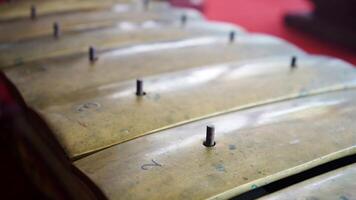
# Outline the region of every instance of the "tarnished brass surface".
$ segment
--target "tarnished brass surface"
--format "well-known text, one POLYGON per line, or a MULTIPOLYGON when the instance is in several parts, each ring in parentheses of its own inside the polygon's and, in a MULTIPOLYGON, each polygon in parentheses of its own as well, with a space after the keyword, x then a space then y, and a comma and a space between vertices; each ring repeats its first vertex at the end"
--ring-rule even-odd
POLYGON ((277 192, 259 199, 262 200, 303 200, 301 199, 309 200, 337 200, 335 199, 344 200, 349 200, 356 199, 356 164, 352 164, 352 165, 341 168, 320 176, 310 179, 277 192))
MULTIPOLYGON (((356 123, 356 90, 346 90, 292 100, 253 108, 198 121, 135 139, 112 147, 79 160, 74 163, 99 186, 110 199, 225 199, 321 164, 348 155, 356 154, 356 123), (214 124, 216 135, 216 145, 212 148, 207 148, 202 145, 205 137, 205 129, 208 124, 214 124)), ((276 90, 275 84, 264 84, 264 90, 276 90)), ((260 76, 260 81, 252 84, 250 90, 255 90, 254 84, 265 83, 260 76)), ((213 97, 215 93, 207 93, 208 97, 203 100, 207 101, 213 97)), ((233 91, 242 95, 249 94, 238 89, 233 91)), ((290 75, 284 75, 291 82, 295 83, 290 75)), ((319 65, 320 69, 329 67, 319 65)), ((138 120, 136 126, 142 125, 138 120)), ((163 108, 156 112, 164 112, 163 108)), ((315 65, 307 67, 314 69, 315 65)), ((140 104, 145 104, 145 98, 140 104)), ((318 75, 325 76, 325 72, 318 75)), ((205 102, 201 101, 202 107, 205 102)), ((139 108, 143 110, 144 106, 139 108)))
POLYGON ((202 17, 198 12, 188 9, 183 9, 171 8, 165 3, 154 3, 149 10, 144 11, 134 4, 118 4, 109 9, 105 9, 100 11, 82 12, 75 12, 58 15, 48 16, 32 21, 30 19, 6 23, 1 23, 0 30, 0 42, 14 42, 42 36, 52 36, 53 28, 53 23, 56 22, 60 25, 60 31, 62 35, 72 32, 78 32, 88 30, 115 26, 121 22, 143 22, 148 20, 152 20, 170 22, 179 21, 180 17, 184 14, 186 15, 189 21, 201 19, 202 17))
POLYGON ((4 3, 0 5, 0 21, 12 20, 26 18, 30 18, 30 9, 31 5, 35 5, 37 9, 37 14, 39 17, 45 15, 59 13, 74 11, 92 10, 104 8, 111 6, 113 2, 124 3, 130 2, 132 0, 107 0, 103 1, 93 0, 60 0, 62 1, 45 0, 41 1, 37 0, 25 1, 15 1, 8 3, 4 3))
MULTIPOLYGON (((140 97, 135 96, 135 80, 120 82, 79 91, 53 100, 57 102, 39 110, 47 119, 71 157, 75 157, 141 136, 159 130, 185 122, 225 112, 267 103, 326 91, 355 86, 356 71, 343 62, 321 58, 301 57, 299 63, 298 69, 292 71, 289 67, 290 56, 286 56, 245 63, 234 63, 216 66, 191 69, 186 71, 156 76, 144 79, 146 96, 140 97)), ((68 87, 78 80, 68 80, 68 87)), ((44 83, 44 87, 52 88, 44 83)), ((42 98, 48 100, 48 96, 42 98)))
MULTIPOLYGON (((291 45, 270 36, 258 35, 250 35, 238 35, 234 44, 228 44, 228 38, 208 37, 201 37, 192 39, 150 44, 145 44, 119 49, 104 53, 98 55, 98 60, 94 63, 90 63, 87 56, 88 55, 64 59, 57 59, 32 63, 17 67, 13 67, 5 70, 6 73, 18 87, 28 103, 37 108, 42 108, 47 106, 68 103, 80 99, 79 91, 84 89, 99 88, 103 85, 125 81, 139 77, 143 77, 156 74, 177 71, 184 69, 233 61, 245 61, 268 56, 302 54, 302 52, 291 45)), ((285 61, 286 68, 288 68, 289 61, 285 61)), ((94 96, 86 96, 87 99, 94 96)))
POLYGON ((202 22, 191 22, 183 28, 180 24, 174 23, 170 25, 156 21, 148 21, 137 23, 125 22, 119 23, 117 27, 98 30, 75 34, 64 35, 57 39, 51 36, 18 43, 6 46, 0 49, 0 68, 16 65, 21 65, 27 62, 46 58, 50 58, 69 55, 73 56, 79 53, 83 53, 87 55, 89 46, 94 46, 97 50, 97 52, 110 49, 140 44, 149 43, 178 40, 208 36, 222 36, 226 39, 231 31, 235 31, 236 35, 240 34, 244 32, 241 28, 231 25, 223 23, 202 22))

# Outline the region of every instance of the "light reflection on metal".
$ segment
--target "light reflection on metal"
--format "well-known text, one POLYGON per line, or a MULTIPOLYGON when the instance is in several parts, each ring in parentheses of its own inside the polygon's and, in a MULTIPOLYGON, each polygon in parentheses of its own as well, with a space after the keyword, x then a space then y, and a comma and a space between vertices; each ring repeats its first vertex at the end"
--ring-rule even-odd
POLYGON ((128 48, 122 49, 114 50, 107 54, 107 55, 114 56, 124 56, 141 53, 154 51, 158 51, 172 49, 191 47, 195 46, 212 44, 218 41, 219 39, 215 37, 202 37, 200 38, 195 38, 189 39, 170 42, 164 42, 153 44, 148 44, 136 45, 128 48))
MULTIPOLYGON (((147 20, 154 20, 159 21, 164 24, 170 24, 183 13, 185 13, 194 21, 202 19, 202 15, 196 11, 189 9, 173 8, 167 7, 167 3, 159 2, 153 3, 149 12, 141 12, 137 7, 132 5, 119 3, 116 8, 110 10, 112 3, 105 3, 94 1, 88 1, 77 3, 76 6, 83 6, 86 12, 69 12, 64 15, 60 14, 55 14, 36 18, 36 23, 31 23, 21 20, 8 23, 2 25, 2 30, 0 33, 0 42, 15 42, 38 37, 48 36, 52 35, 52 30, 47 30, 42 27, 48 27, 52 26, 53 21, 57 21, 61 23, 63 33, 67 33, 103 28, 109 28, 114 26, 119 21, 141 22, 147 20), (94 10, 88 8, 93 4, 98 4, 104 8, 102 9, 94 10), (109 4, 110 4, 110 7, 104 9, 109 4)), ((2 17, 15 15, 15 13, 11 13, 12 8, 0 13, 0 20, 2 17)), ((26 10, 26 17, 30 17, 31 13, 36 13, 36 9, 32 9, 29 4, 26 10)), ((41 9, 41 15, 46 14, 46 10, 45 6, 39 6, 41 9)), ((59 3, 55 1, 46 1, 48 4, 59 3)), ((64 6, 65 7, 71 9, 71 7, 74 3, 64 6)), ((61 6, 56 6, 60 10, 61 6)))
MULTIPOLYGON (((163 79, 164 83, 159 79, 155 80, 149 81, 149 86, 148 84, 149 91, 154 91, 162 93, 168 92, 172 92, 176 90, 183 90, 186 88, 190 88, 193 86, 203 85, 210 81, 218 78, 222 74, 228 70, 228 66, 222 65, 220 66, 216 66, 213 68, 209 68, 198 70, 192 70, 191 72, 183 73, 182 72, 182 76, 175 76, 177 75, 167 77, 163 79)), ((124 98, 132 93, 132 89, 128 88, 127 90, 123 90, 119 92, 114 93, 110 95, 110 98, 115 99, 120 98, 124 98)), ((119 85, 113 84, 107 86, 99 87, 98 90, 106 90, 117 87, 119 85)))
MULTIPOLYGON (((145 77, 145 90, 147 94, 144 101, 138 101, 133 94, 135 93, 132 81, 120 82, 109 87, 102 87, 76 92, 73 100, 68 99, 61 103, 49 105, 40 111, 56 129, 59 137, 64 139, 63 143, 72 156, 76 156, 112 145, 126 141, 139 136, 145 135, 157 130, 174 126, 191 121, 224 113, 283 100, 347 88, 356 87, 355 82, 356 72, 349 65, 342 65, 338 62, 334 62, 329 59, 320 57, 303 57, 303 65, 292 74, 286 66, 284 61, 289 60, 289 56, 266 59, 254 62, 233 65, 202 68, 198 68, 185 71, 160 75, 156 77, 145 77), (89 115, 80 115, 72 110, 73 106, 84 102, 99 102, 105 110, 89 115), (261 66, 260 63, 265 63, 267 67, 261 68, 257 74, 251 73, 229 73, 245 68, 252 71, 256 71, 252 66, 261 66), (84 128, 75 122, 83 119, 86 123, 95 125, 84 128), (129 134, 111 134, 114 130, 128 129, 129 134), (74 137, 72 132, 83 133, 83 137, 74 137), (94 137, 86 133, 93 130, 99 137, 94 137), (95 138, 95 143, 90 141, 95 138), (118 113, 126 113, 124 116, 118 113)), ((224 129, 215 125, 219 130, 219 135, 224 133, 224 129)), ((238 127, 240 123, 236 122, 232 127, 238 127)), ((257 117, 253 123, 259 122, 257 117)), ((324 114, 319 111, 315 113, 324 114)))
MULTIPOLYGON (((277 109, 273 106, 268 106, 264 108, 264 112, 260 114, 253 117, 241 115, 237 115, 233 117, 229 115, 223 115, 218 117, 219 121, 214 118, 208 119, 204 119, 205 123, 212 124, 213 122, 215 127, 219 130, 219 136, 224 137, 229 137, 229 134, 239 134, 239 132, 244 130, 251 129, 261 126, 272 125, 278 123, 283 123, 287 121, 302 119, 313 119, 326 114, 329 112, 332 112, 331 108, 338 105, 350 103, 350 99, 346 100, 341 98, 337 99, 328 99, 315 97, 306 103, 300 100, 300 104, 295 104, 290 107, 281 107, 277 109), (324 111, 314 113, 318 108, 324 111)), ((202 137, 196 134, 192 135, 183 135, 179 141, 180 142, 173 142, 167 147, 158 149, 146 154, 152 157, 154 157, 174 151, 181 148, 187 148, 197 141, 202 137)), ((204 127, 200 122, 199 124, 204 127)), ((200 125, 197 125, 196 128, 200 125)))
MULTIPOLYGON (((22 63, 37 61, 41 59, 72 55, 80 55, 89 44, 99 47, 101 50, 105 50, 127 48, 134 45, 142 44, 151 45, 156 43, 159 44, 163 42, 181 41, 189 39, 209 37, 218 37, 223 33, 232 28, 220 23, 210 23, 202 22, 200 23, 192 22, 183 30, 172 25, 168 25, 156 20, 146 20, 137 22, 128 20, 121 19, 121 22, 117 22, 112 28, 106 28, 79 34, 66 34, 62 36, 62 40, 58 40, 54 46, 52 42, 45 38, 39 38, 32 40, 11 45, 6 48, 0 50, 0 67, 12 66, 16 63, 16 59, 21 58, 22 63), (40 45, 42 48, 31 48, 35 45, 40 45)), ((67 29, 67 26, 61 23, 61 34, 63 29, 67 29)), ((242 30, 235 28, 236 33, 242 34, 242 30)), ((82 29, 81 24, 76 27, 82 29)))
POLYGON ((136 199, 155 199, 156 191, 147 191, 146 188, 160 188, 160 195, 164 194, 164 198, 171 199, 180 199, 183 194, 195 199, 220 198, 229 198, 299 172, 338 158, 356 153, 356 139, 353 131, 356 127, 355 123, 348 123, 356 118, 356 90, 354 89, 301 98, 247 109, 189 123, 169 129, 164 130, 111 147, 75 162, 75 165, 90 177, 114 199, 118 197, 127 199, 134 194, 136 199), (213 124, 219 131, 219 146, 210 151, 202 147, 202 132, 207 124, 213 124), (256 119, 262 118, 272 112, 278 113, 270 115, 280 119, 262 124, 256 123, 256 119), (158 162, 161 167, 150 168, 150 173, 140 167, 145 164, 151 162, 152 159, 158 162), (328 111, 317 116, 309 115, 314 112, 315 108, 328 111), (290 112, 295 105, 306 106, 301 109, 290 112), (239 127, 234 124, 239 121, 245 124, 239 127), (232 126, 238 128, 227 130, 232 126), (172 176, 172 174, 179 174, 179 176, 172 176), (171 180, 167 186, 167 179, 171 180), (314 145, 317 140, 319 145, 314 145))

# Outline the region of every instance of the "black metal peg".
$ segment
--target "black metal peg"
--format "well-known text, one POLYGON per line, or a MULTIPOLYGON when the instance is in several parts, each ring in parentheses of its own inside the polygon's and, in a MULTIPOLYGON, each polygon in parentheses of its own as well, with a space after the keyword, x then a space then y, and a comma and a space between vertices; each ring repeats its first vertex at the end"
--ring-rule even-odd
POLYGON ((145 11, 147 11, 149 8, 150 0, 143 0, 143 6, 145 11))
POLYGON ((181 20, 181 25, 182 27, 186 26, 187 21, 188 19, 186 14, 182 14, 181 17, 180 22, 181 20))
POLYGON ((297 57, 295 56, 294 55, 291 59, 290 67, 293 69, 297 67, 297 57))
POLYGON ((53 35, 55 38, 59 38, 60 32, 60 28, 58 23, 56 22, 54 22, 53 25, 53 35))
POLYGON ((136 95, 139 96, 144 96, 146 94, 143 89, 143 81, 139 79, 137 79, 136 82, 136 95))
POLYGON ((211 147, 215 146, 216 142, 214 141, 215 135, 215 127, 211 125, 209 125, 208 127, 207 125, 206 134, 206 139, 203 144, 205 144, 203 145, 207 147, 211 147))
POLYGON ((31 5, 30 10, 30 16, 32 20, 35 20, 37 17, 37 10, 35 5, 31 5))
POLYGON ((229 42, 232 43, 235 41, 235 35, 236 35, 235 31, 230 31, 229 36, 229 42))
POLYGON ((92 63, 93 62, 97 60, 96 51, 94 47, 90 46, 89 49, 89 59, 92 63))

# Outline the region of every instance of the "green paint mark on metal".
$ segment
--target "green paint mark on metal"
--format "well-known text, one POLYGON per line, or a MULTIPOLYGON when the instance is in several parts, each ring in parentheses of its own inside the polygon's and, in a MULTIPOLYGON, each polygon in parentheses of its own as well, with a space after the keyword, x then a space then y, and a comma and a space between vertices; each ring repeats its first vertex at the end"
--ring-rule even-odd
POLYGON ((236 150, 236 145, 232 144, 229 145, 229 150, 236 150))
POLYGON ((347 198, 347 197, 342 195, 341 197, 340 195, 340 200, 349 200, 349 198, 347 198))
POLYGON ((23 58, 21 57, 17 57, 14 62, 15 66, 22 65, 23 63, 23 58))
POLYGON ((214 164, 214 167, 217 171, 222 172, 226 172, 226 170, 223 164, 219 163, 218 164, 214 164))

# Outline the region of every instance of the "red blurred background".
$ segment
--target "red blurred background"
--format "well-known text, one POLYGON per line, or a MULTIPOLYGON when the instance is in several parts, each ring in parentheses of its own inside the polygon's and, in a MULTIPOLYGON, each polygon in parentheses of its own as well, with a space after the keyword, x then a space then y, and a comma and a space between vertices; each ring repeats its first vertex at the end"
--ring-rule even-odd
MULTIPOLYGON (((306 51, 313 54, 322 54, 337 57, 350 62, 356 65, 356 53, 337 45, 322 41, 317 38, 301 32, 285 27, 283 21, 283 16, 288 12, 307 12, 311 10, 312 6, 308 0, 205 0, 203 5, 199 6, 195 5, 193 6, 201 8, 209 20, 216 20, 234 23, 243 27, 249 31, 267 33, 283 38, 295 44, 306 51)), ((183 5, 190 1, 194 3, 197 0, 172 0, 174 3, 183 5)))

